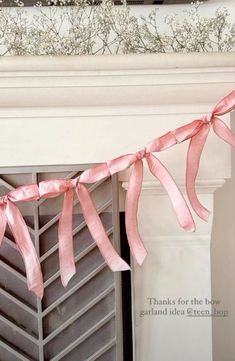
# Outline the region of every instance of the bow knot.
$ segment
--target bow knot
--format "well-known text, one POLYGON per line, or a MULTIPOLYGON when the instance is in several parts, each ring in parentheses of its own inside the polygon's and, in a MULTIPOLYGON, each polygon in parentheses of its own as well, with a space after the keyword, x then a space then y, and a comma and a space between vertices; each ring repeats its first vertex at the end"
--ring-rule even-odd
POLYGON ((72 179, 67 179, 66 182, 66 191, 68 191, 72 189, 75 189, 78 185, 79 181, 79 177, 72 179))
POLYGON ((139 160, 141 160, 146 157, 149 153, 150 152, 147 152, 146 146, 145 148, 141 149, 140 151, 136 152, 136 158, 139 160))
POLYGON ((214 119, 214 115, 213 111, 203 116, 202 117, 201 119, 203 122, 209 124, 207 123, 212 123, 214 119))
POLYGON ((175 130, 171 130, 170 132, 174 137, 175 142, 176 144, 180 144, 184 139, 181 139, 178 137, 177 136, 176 132, 177 134, 177 129, 173 129, 175 130))

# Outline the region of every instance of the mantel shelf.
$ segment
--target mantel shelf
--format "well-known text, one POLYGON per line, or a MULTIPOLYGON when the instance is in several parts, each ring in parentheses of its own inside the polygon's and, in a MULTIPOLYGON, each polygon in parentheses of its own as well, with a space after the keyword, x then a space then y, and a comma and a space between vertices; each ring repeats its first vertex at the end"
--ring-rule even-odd
POLYGON ((0 59, 0 90, 1 108, 38 107, 76 107, 145 106, 153 106, 175 104, 213 103, 233 88, 235 79, 235 53, 189 53, 185 54, 173 53, 165 54, 121 55, 54 57, 4 57, 0 59))

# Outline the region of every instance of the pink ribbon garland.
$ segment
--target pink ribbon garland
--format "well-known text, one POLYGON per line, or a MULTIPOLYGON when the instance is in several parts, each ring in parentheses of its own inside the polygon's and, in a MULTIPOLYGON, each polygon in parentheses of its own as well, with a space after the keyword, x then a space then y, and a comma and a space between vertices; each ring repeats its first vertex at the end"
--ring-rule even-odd
POLYGON ((43 281, 40 264, 32 241, 26 224, 19 210, 14 203, 21 201, 25 202, 39 199, 38 187, 36 183, 28 185, 22 186, 0 198, 0 219, 1 223, 0 244, 2 243, 7 223, 8 223, 15 240, 18 249, 22 256, 25 266, 27 279, 28 289, 33 291, 39 298, 43 298, 43 281))
POLYGON ((39 182, 39 187, 35 184, 22 186, 0 198, 0 245, 4 236, 6 225, 8 223, 25 264, 28 287, 41 299, 43 295, 43 280, 39 261, 25 222, 15 203, 36 200, 40 198, 51 198, 64 194, 63 205, 59 221, 58 233, 59 245, 59 258, 62 283, 65 287, 76 271, 75 267, 73 247, 72 222, 73 199, 75 190, 80 203, 85 222, 104 259, 112 271, 121 271, 130 269, 129 265, 120 257, 109 240, 93 202, 90 194, 84 184, 93 183, 131 167, 131 170, 125 204, 125 219, 128 242, 133 256, 138 264, 142 264, 147 254, 146 249, 142 241, 138 228, 137 214, 138 210, 138 202, 142 186, 143 174, 143 159, 145 159, 150 171, 160 182, 169 196, 180 226, 189 231, 195 231, 195 224, 187 204, 184 198, 166 167, 152 153, 159 152, 190 139, 187 155, 186 168, 186 188, 189 201, 196 214, 204 220, 208 220, 209 212, 199 201, 197 197, 195 186, 201 155, 211 127, 216 135, 235 148, 235 136, 223 121, 216 117, 226 114, 235 109, 235 91, 232 91, 217 104, 212 111, 207 115, 153 140, 143 149, 136 153, 124 155, 84 171, 78 178, 68 180, 62 179, 39 182))

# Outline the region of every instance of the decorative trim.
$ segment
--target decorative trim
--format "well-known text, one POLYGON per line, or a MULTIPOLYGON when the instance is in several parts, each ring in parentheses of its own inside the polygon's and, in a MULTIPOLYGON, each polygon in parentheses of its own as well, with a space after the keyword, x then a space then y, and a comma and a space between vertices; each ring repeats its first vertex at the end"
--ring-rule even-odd
POLYGON ((141 108, 146 110, 149 106, 148 114, 155 109, 160 109, 159 113, 165 111, 166 106, 170 104, 172 110, 172 98, 175 105, 214 104, 215 99, 232 90, 235 82, 235 74, 234 53, 223 54, 219 53, 210 54, 206 53, 200 54, 172 54, 152 54, 107 56, 61 57, 52 57, 35 58, 22 57, 0 58, 0 94, 3 110, 11 108, 24 108, 27 113, 27 108, 34 108, 50 107, 54 112, 54 108, 59 107, 62 111, 66 110, 68 114, 74 113, 80 108, 81 115, 88 106, 92 114, 96 109, 99 113, 102 106, 108 109, 118 107, 141 108), (55 69, 51 66, 55 62, 55 69))
MULTIPOLYGON (((202 179, 197 181, 196 185, 197 193, 200 194, 213 194, 217 189, 222 187, 225 184, 226 180, 224 179, 212 179, 204 180, 202 179)), ((154 181, 143 181, 142 186, 142 196, 155 195, 167 195, 166 191, 165 190, 159 182, 155 179, 154 181)), ((176 182, 178 186, 181 191, 185 191, 185 182, 181 180, 176 180, 176 182)), ((128 182, 124 182, 123 181, 122 186, 126 191, 128 188, 128 182)))
MULTIPOLYGON (((5 72, 0 74, 1 81, 0 88, 21 88, 23 86, 27 88, 36 88, 40 86, 53 88, 96 87, 126 87, 137 86, 172 85, 203 84, 208 83, 210 84, 227 82, 233 84, 233 79, 230 74, 234 73, 235 67, 232 66, 228 67, 220 67, 196 68, 176 69, 172 68, 167 70, 165 69, 133 70, 124 70, 120 71, 108 70, 101 72, 97 70, 88 72, 84 71, 69 71, 53 72, 40 70, 40 73, 35 71, 23 72, 5 72)), ((141 62, 141 57, 137 59, 141 62)))
MULTIPOLYGON (((112 71, 117 74, 127 71, 128 74, 137 72, 137 75, 142 70, 143 74, 154 72, 167 74, 174 69, 175 73, 180 73, 184 68, 186 73, 189 69, 208 69, 212 70, 215 69, 214 73, 216 73, 218 68, 223 70, 235 66, 234 61, 234 52, 216 53, 195 53, 149 54, 123 54, 99 56, 92 57, 88 55, 78 56, 54 56, 32 57, 23 56, 11 57, 0 57, 0 74, 10 72, 15 75, 19 74, 23 75, 33 73, 40 75, 50 73, 56 76, 60 73, 69 73, 74 75, 74 72, 80 72, 87 76, 92 72, 97 72, 100 77, 112 71), (192 64, 197 66, 192 66, 192 64)), ((200 72, 199 70, 195 72, 200 72)))
POLYGON ((90 117, 103 118, 107 117, 118 118, 128 116, 134 116, 135 118, 146 116, 156 116, 179 115, 184 115, 195 116, 207 113, 208 109, 210 109, 212 105, 211 103, 198 104, 195 112, 195 104, 184 104, 186 105, 175 104, 173 108, 165 105, 149 106, 150 107, 144 106, 114 106, 100 107, 96 106, 92 107, 68 107, 70 108, 62 107, 48 107, 50 108, 42 107, 29 107, 3 108, 5 107, 0 108, 0 118, 9 118, 13 119, 24 118, 31 118, 35 119, 40 118, 56 119, 61 118, 83 118, 90 117))

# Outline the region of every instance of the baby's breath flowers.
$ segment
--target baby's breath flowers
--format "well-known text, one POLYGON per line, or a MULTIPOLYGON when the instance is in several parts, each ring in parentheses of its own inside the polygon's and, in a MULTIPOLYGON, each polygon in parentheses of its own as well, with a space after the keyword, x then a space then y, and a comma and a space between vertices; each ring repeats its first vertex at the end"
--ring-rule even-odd
POLYGON ((175 14, 169 14, 166 18, 160 19, 157 8, 151 10, 147 16, 136 17, 131 11, 131 7, 123 0, 122 6, 114 6, 113 0, 104 0, 97 6, 97 0, 92 0, 93 5, 87 0, 48 0, 50 7, 43 7, 41 1, 35 1, 35 8, 33 17, 29 17, 27 12, 23 7, 23 2, 19 0, 13 0, 20 6, 12 8, 0 8, 0 55, 77 55, 114 54, 121 53, 125 54, 134 53, 194 52, 229 51, 233 50, 235 45, 235 25, 229 22, 229 11, 225 8, 218 8, 211 17, 201 14, 201 2, 193 3, 183 18, 175 14), (169 28, 164 32, 160 31, 160 26, 162 19, 169 28))

